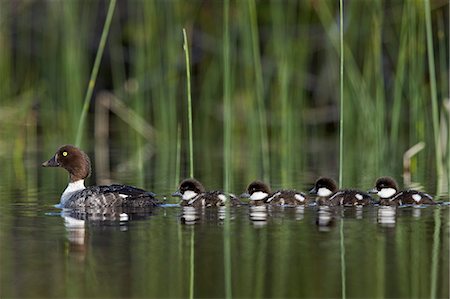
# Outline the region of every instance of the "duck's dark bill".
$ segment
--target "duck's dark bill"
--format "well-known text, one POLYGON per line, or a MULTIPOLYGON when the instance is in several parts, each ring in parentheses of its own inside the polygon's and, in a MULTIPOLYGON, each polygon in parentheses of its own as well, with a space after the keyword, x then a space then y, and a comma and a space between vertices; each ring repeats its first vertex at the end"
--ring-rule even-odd
POLYGON ((49 160, 43 163, 42 162, 42 167, 59 167, 59 163, 56 160, 56 155, 54 156, 49 160))

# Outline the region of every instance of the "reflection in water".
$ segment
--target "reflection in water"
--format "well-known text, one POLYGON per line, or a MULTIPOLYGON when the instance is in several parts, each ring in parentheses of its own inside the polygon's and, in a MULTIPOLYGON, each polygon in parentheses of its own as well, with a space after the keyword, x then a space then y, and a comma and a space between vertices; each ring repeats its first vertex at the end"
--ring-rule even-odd
POLYGON ((73 209, 63 209, 60 216, 64 218, 64 224, 67 234, 67 239, 69 242, 69 253, 74 256, 79 260, 84 260, 87 250, 87 246, 86 239, 88 238, 88 234, 86 234, 86 226, 90 225, 99 226, 111 226, 111 224, 115 224, 120 225, 120 231, 128 231, 128 222, 131 220, 141 220, 146 219, 153 213, 153 209, 145 209, 123 208, 119 207, 117 208, 91 208, 79 210, 73 209))
POLYGON ((363 219, 363 207, 359 205, 355 207, 356 211, 355 209, 355 218, 358 219, 363 219))
POLYGON ((319 231, 323 231, 325 232, 330 231, 333 226, 335 225, 335 219, 334 210, 328 206, 319 206, 319 208, 317 212, 317 216, 316 223, 318 227, 319 231))
POLYGON ((421 216, 421 214, 422 208, 415 205, 416 206, 413 206, 412 216, 415 218, 420 218, 421 216))
POLYGON ((304 205, 300 205, 300 206, 295 207, 295 219, 298 220, 302 220, 304 219, 305 207, 304 205))
POLYGON ((268 215, 267 206, 263 205, 259 206, 249 206, 249 215, 250 219, 255 226, 263 226, 267 224, 268 215))
MULTIPOLYGON (((183 206, 181 211, 180 220, 182 224, 190 225, 195 224, 206 223, 210 223, 214 224, 223 223, 226 217, 226 206, 218 207, 209 207, 207 208, 201 207, 183 206)), ((230 209, 230 219, 233 220, 233 209, 230 209)))
POLYGON ((182 214, 180 218, 181 222, 181 223, 189 225, 195 224, 199 219, 200 221, 200 215, 199 211, 202 209, 197 209, 191 206, 183 206, 182 209, 182 214))
POLYGON ((396 222, 396 207, 392 206, 380 206, 378 209, 378 215, 377 219, 379 223, 383 226, 388 227, 394 227, 396 222))

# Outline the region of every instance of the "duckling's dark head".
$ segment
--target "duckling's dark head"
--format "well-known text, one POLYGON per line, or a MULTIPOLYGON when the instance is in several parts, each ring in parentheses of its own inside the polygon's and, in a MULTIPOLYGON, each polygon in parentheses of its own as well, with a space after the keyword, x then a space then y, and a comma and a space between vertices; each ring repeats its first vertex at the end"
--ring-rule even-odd
POLYGON ((269 186, 266 183, 262 181, 257 180, 250 183, 247 188, 247 193, 242 194, 241 197, 247 197, 251 199, 249 200, 261 200, 266 198, 271 194, 271 190, 269 186))
POLYGON ((71 182, 73 182, 87 178, 90 174, 91 170, 91 165, 89 157, 80 149, 72 145, 64 145, 58 149, 52 158, 42 164, 43 167, 61 167, 65 169, 69 172, 71 182))
POLYGON ((190 179, 186 179, 181 182, 178 189, 175 193, 171 195, 174 196, 182 197, 182 199, 187 200, 191 199, 201 193, 205 193, 205 189, 204 187, 198 180, 191 178, 190 179))
POLYGON ((396 194, 398 190, 398 186, 396 182, 393 178, 389 177, 381 177, 377 179, 375 183, 375 187, 371 190, 368 191, 371 193, 376 194, 382 198, 389 198, 396 194))
POLYGON ((338 190, 337 184, 336 183, 333 179, 325 177, 322 177, 317 180, 316 181, 314 186, 310 191, 311 194, 315 194, 320 197, 327 197, 329 196, 338 190))

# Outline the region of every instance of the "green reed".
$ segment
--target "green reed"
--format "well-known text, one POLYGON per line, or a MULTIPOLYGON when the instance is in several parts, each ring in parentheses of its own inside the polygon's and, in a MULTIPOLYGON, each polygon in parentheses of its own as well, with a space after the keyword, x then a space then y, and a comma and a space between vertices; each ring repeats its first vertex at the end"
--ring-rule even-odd
POLYGON ((79 121, 77 130, 76 137, 75 145, 80 146, 83 134, 83 129, 92 95, 95 85, 100 65, 109 31, 111 24, 112 16, 113 16, 116 4, 116 0, 111 0, 109 4, 106 20, 103 29, 97 52, 89 81, 88 86, 85 97, 83 102, 84 102, 79 121))
POLYGON ((340 48, 339 52, 340 60, 340 75, 339 79, 340 83, 340 105, 339 138, 339 187, 341 188, 343 184, 343 162, 344 140, 344 81, 344 42, 343 11, 343 2, 344 1, 340 0, 339 5, 339 22, 340 44, 339 42, 340 48))
POLYGON ((430 298, 436 298, 437 290, 437 281, 439 265, 440 242, 441 228, 441 216, 440 209, 434 209, 434 229, 433 240, 432 255, 431 266, 430 273, 431 271, 430 283, 431 287, 430 288, 430 298))
MULTIPOLYGON (((342 188, 343 182, 343 163, 344 141, 344 32, 343 21, 344 17, 343 12, 344 9, 343 4, 343 0, 340 0, 339 5, 339 22, 340 44, 340 48, 339 52, 340 56, 340 114, 339 139, 339 188, 342 188)), ((346 298, 346 278, 345 255, 345 250, 344 227, 344 221, 343 217, 340 221, 340 250, 341 272, 341 294, 342 298, 346 298)))
POLYGON ((191 88, 190 66, 189 47, 187 38, 186 31, 183 27, 183 36, 184 40, 183 47, 185 53, 186 69, 187 98, 188 104, 188 127, 189 133, 188 131, 189 139, 189 173, 190 177, 194 177, 193 152, 193 143, 192 120, 192 111, 191 88))
MULTIPOLYGON (((223 132, 224 162, 224 189, 226 192, 230 192, 232 153, 231 133, 232 117, 231 92, 230 79, 231 81, 230 62, 230 41, 229 18, 229 0, 225 0, 223 4, 223 85, 223 94, 224 108, 223 112, 224 116, 223 132)), ((230 233, 231 217, 229 201, 227 201, 224 225, 224 238, 223 242, 224 258, 225 293, 225 298, 232 298, 232 282, 231 275, 232 271, 231 262, 231 238, 230 233)))
POLYGON ((442 184, 443 176, 443 164, 441 148, 441 140, 439 136, 439 106, 437 97, 436 76, 435 70, 434 51, 432 32, 431 18, 430 5, 429 0, 424 1, 426 22, 427 51, 428 55, 428 66, 429 70, 431 95, 432 111, 432 118, 434 137, 435 152, 437 180, 436 194, 440 194, 443 188, 442 184))
POLYGON ((264 102, 264 88, 263 75, 260 55, 258 27, 256 7, 255 0, 251 0, 247 2, 248 4, 248 8, 250 24, 251 40, 251 44, 253 63, 255 78, 255 85, 256 103, 258 114, 261 152, 262 164, 262 176, 265 181, 269 181, 270 173, 270 166, 269 145, 267 127, 266 111, 264 102))

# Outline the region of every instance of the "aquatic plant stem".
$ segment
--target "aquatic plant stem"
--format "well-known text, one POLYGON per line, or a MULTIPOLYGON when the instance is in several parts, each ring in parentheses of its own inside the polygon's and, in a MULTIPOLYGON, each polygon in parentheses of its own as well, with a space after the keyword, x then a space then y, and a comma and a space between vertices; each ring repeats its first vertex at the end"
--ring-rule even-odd
POLYGON ((435 151, 436 167, 437 181, 436 194, 440 195, 442 191, 443 171, 443 164, 441 148, 441 143, 439 135, 439 115, 437 95, 436 80, 435 69, 434 52, 432 34, 431 14, 430 9, 430 5, 429 0, 425 0, 424 3, 425 8, 426 26, 427 47, 428 57, 428 62, 430 81, 431 94, 432 110, 432 120, 435 144, 435 151))
POLYGON ((438 262, 439 258, 440 240, 441 223, 440 212, 440 208, 436 208, 434 211, 434 222, 435 222, 433 238, 432 256, 431 273, 430 294, 430 298, 436 298, 437 285, 438 269, 439 267, 438 262))
MULTIPOLYGON (((344 92, 343 88, 344 62, 343 25, 343 0, 339 0, 339 8, 340 14, 339 21, 340 43, 340 119, 339 152, 339 188, 342 188, 343 182, 343 136, 344 114, 344 92)), ((344 220, 342 215, 340 226, 340 249, 341 257, 340 255, 341 265, 341 298, 346 298, 346 271, 345 260, 344 225, 344 220)))
POLYGON ((83 134, 84 125, 89 107, 90 102, 95 85, 97 77, 100 64, 103 54, 107 38, 109 33, 112 17, 113 16, 116 4, 116 0, 110 0, 109 6, 105 23, 102 33, 94 63, 91 74, 81 113, 78 125, 75 144, 75 145, 80 147, 83 134))
POLYGON ((193 159, 193 142, 192 119, 192 104, 191 93, 190 70, 190 66, 189 47, 185 28, 183 28, 183 34, 184 42, 183 47, 185 54, 186 65, 187 87, 188 110, 188 119, 189 151, 189 176, 194 178, 193 159))
POLYGON ((190 273, 189 292, 189 298, 192 299, 194 298, 194 289, 195 261, 195 248, 194 244, 195 238, 195 232, 194 228, 196 227, 191 227, 191 231, 190 248, 190 273))
POLYGON ((344 87, 343 83, 344 67, 344 54, 343 31, 343 0, 340 0, 339 4, 340 8, 339 28, 340 36, 340 118, 339 141, 339 188, 341 188, 343 184, 343 136, 344 114, 344 92, 343 87, 344 87))
POLYGON ((342 215, 340 223, 340 251, 341 271, 341 298, 345 299, 346 297, 346 270, 345 257, 345 253, 344 224, 344 220, 342 215))
POLYGON ((254 0, 249 0, 248 2, 252 42, 252 52, 256 85, 256 95, 257 107, 259 119, 259 123, 261 146, 262 172, 262 176, 265 181, 269 181, 270 175, 270 167, 269 146, 267 130, 267 122, 265 113, 264 96, 264 89, 261 63, 259 45, 259 40, 257 22, 256 5, 254 0))
MULTIPOLYGON (((223 69, 224 75, 223 85, 224 107, 224 121, 223 125, 224 129, 224 188, 226 191, 230 190, 230 185, 231 147, 231 105, 230 70, 230 44, 229 21, 229 0, 225 0, 223 4, 224 17, 223 48, 223 69)), ((226 298, 232 298, 231 266, 231 249, 230 226, 230 214, 229 199, 225 208, 224 235, 223 245, 224 253, 225 297, 226 298)))

